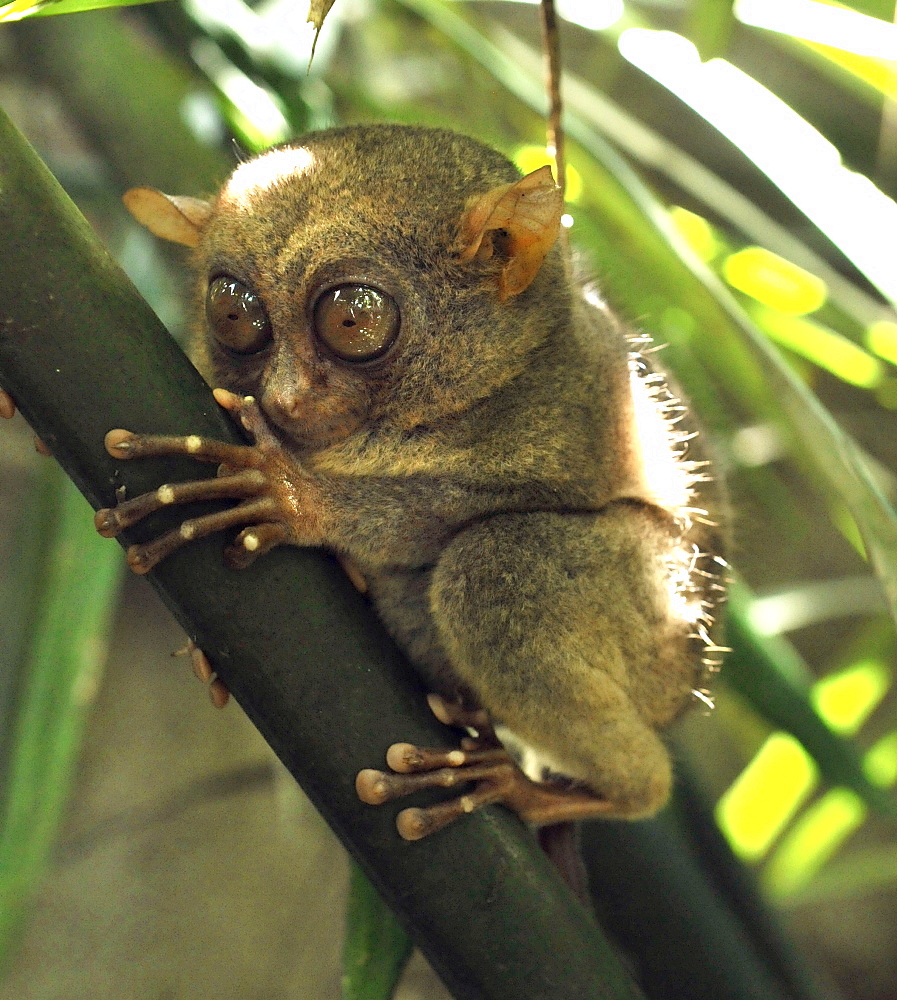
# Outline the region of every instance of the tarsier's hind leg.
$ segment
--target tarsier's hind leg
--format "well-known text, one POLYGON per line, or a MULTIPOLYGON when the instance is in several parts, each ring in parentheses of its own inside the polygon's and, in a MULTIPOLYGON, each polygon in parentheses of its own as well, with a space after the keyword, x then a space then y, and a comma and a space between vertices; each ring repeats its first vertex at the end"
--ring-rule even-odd
POLYGON ((443 553, 433 575, 430 593, 434 620, 439 623, 440 638, 462 682, 474 693, 484 708, 540 754, 552 771, 574 780, 565 784, 532 782, 519 772, 509 775, 510 757, 490 775, 480 773, 485 763, 472 756, 454 765, 429 757, 407 783, 397 775, 379 786, 388 799, 423 786, 475 781, 474 790, 438 808, 438 819, 461 814, 488 801, 500 801, 532 823, 545 824, 595 816, 634 818, 653 814, 667 801, 672 779, 669 756, 655 729, 671 720, 689 699, 698 668, 688 641, 691 624, 677 618, 666 569, 670 550, 680 543, 674 523, 650 505, 624 500, 599 513, 501 515, 472 526, 457 536, 443 553))
POLYGON ((697 668, 688 641, 691 624, 678 618, 667 574, 670 553, 680 542, 679 530, 670 517, 647 504, 625 500, 592 514, 535 514, 498 516, 468 528, 449 545, 434 574, 431 595, 443 640, 459 674, 490 713, 543 755, 552 768, 583 783, 608 803, 613 815, 634 817, 654 813, 665 802, 671 783, 669 757, 655 730, 669 721, 690 698, 697 668))

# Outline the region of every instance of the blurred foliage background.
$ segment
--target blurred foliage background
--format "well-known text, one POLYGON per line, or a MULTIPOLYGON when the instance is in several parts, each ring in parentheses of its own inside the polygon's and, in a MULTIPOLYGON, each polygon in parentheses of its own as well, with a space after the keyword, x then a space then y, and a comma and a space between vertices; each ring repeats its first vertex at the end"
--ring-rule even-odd
MULTIPOLYGON (((894 610, 897 605, 897 525, 893 510, 897 440, 897 32, 891 0, 837 4, 808 0, 568 0, 560 5, 569 141, 568 231, 582 268, 629 323, 653 337, 701 416, 732 494, 734 587, 726 666, 714 687, 715 710, 694 713, 673 735, 691 790, 708 801, 730 848, 749 868, 803 950, 846 997, 883 1000, 897 993, 897 847, 891 789, 897 779, 894 610)), ((535 7, 508 0, 337 0, 308 63, 313 33, 300 0, 188 0, 61 17, 23 16, 78 10, 84 0, 55 0, 38 9, 18 0, 0 10, 0 101, 32 140, 176 335, 184 330, 182 260, 133 227, 118 205, 119 192, 138 182, 182 194, 207 194, 225 175, 238 147, 251 152, 311 128, 363 120, 419 122, 462 130, 505 151, 527 170, 545 161, 542 67, 535 7)), ((96 965, 60 988, 33 929, 86 955, 99 919, 89 902, 53 906, 73 842, 91 870, 90 832, 114 812, 122 839, 132 837, 140 820, 238 796, 229 824, 259 806, 251 796, 278 787, 264 756, 230 759, 223 744, 207 763, 221 780, 203 784, 203 769, 169 788, 146 762, 81 812, 101 768, 104 713, 114 712, 110 690, 132 707, 136 699, 120 678, 96 678, 121 560, 116 548, 67 526, 78 503, 27 455, 22 428, 4 435, 3 644, 0 680, 0 942, 10 977, 0 996, 200 996, 217 974, 221 997, 257 995, 215 966, 215 952, 182 949, 185 979, 104 980, 96 965)), ((273 979, 258 996, 337 995, 338 968, 317 946, 333 967, 315 981, 314 960, 273 979)), ((117 656, 131 660, 133 614, 159 615, 129 586, 116 634, 117 656)), ((327 835, 309 820, 277 827, 307 864, 327 835)), ((221 916, 171 887, 198 935, 221 916)), ((338 934, 343 876, 314 921, 338 934)), ((246 929, 248 967, 256 967, 270 937, 246 929)), ((171 964, 177 953, 157 912, 148 924, 171 964)), ((191 715, 174 726, 180 737, 221 723, 191 715)), ((436 995, 421 970, 421 986, 406 980, 402 996, 436 995)), ((183 879, 176 855, 160 867, 183 879)), ((264 858, 263 832, 246 836, 264 858)), ((157 719, 167 710, 143 692, 157 719)), ((187 852, 216 848, 199 837, 187 852)), ((283 950, 294 937, 279 925, 283 950)))

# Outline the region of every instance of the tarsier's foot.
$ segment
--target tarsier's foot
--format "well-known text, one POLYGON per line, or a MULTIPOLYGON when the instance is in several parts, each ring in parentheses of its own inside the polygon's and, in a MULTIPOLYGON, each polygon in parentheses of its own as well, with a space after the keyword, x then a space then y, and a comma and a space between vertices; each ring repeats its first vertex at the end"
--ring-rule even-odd
POLYGON ((213 392, 218 403, 235 415, 254 439, 254 445, 234 445, 192 435, 180 437, 136 434, 120 428, 106 434, 106 450, 114 457, 122 459, 169 455, 181 455, 220 465, 217 478, 164 485, 152 492, 123 502, 114 508, 99 510, 94 519, 98 532, 106 537, 113 537, 150 514, 172 504, 229 498, 240 501, 236 506, 220 512, 185 520, 179 528, 144 544, 129 547, 128 563, 135 572, 144 573, 188 542, 228 528, 243 527, 224 555, 232 568, 243 568, 273 547, 290 539, 290 518, 296 518, 298 512, 289 508, 289 491, 282 468, 282 447, 270 431, 254 397, 240 397, 219 388, 213 392))
POLYGON ((405 743, 393 744, 385 755, 390 772, 366 769, 357 774, 356 790, 361 800, 372 805, 379 805, 426 788, 443 788, 475 783, 471 790, 431 807, 403 809, 396 818, 397 831, 405 840, 417 840, 443 828, 461 816, 489 804, 500 803, 513 811, 525 821, 540 826, 614 813, 613 805, 585 788, 534 781, 526 776, 497 738, 485 713, 468 711, 434 694, 427 698, 435 715, 444 723, 475 730, 478 737, 462 739, 460 748, 451 750, 424 748, 405 743))

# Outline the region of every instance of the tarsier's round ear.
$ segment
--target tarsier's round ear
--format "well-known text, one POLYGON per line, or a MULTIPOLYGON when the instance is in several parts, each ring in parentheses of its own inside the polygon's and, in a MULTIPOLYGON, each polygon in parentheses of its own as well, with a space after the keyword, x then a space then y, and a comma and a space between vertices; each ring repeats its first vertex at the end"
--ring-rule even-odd
POLYGON ((139 187, 128 190, 123 196, 123 202, 135 219, 145 226, 158 237, 190 247, 198 246, 202 230, 211 212, 211 203, 188 196, 171 196, 152 188, 139 187))
POLYGON ((554 244, 560 231, 560 221, 563 211, 563 197, 560 189, 555 183, 549 166, 545 165, 513 183, 497 187, 468 201, 461 219, 458 234, 453 249, 462 260, 485 259, 500 251, 507 261, 499 276, 498 285, 499 299, 503 301, 524 291, 535 277, 546 255, 554 244))

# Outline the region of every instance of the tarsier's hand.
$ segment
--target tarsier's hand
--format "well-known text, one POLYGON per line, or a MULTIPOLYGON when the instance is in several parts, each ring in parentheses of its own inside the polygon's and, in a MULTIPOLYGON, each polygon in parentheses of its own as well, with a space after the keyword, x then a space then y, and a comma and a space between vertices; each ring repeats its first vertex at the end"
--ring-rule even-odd
MULTIPOLYGON (((319 508, 314 485, 272 432, 256 400, 250 396, 242 397, 220 388, 212 391, 218 404, 229 411, 252 437, 253 445, 234 445, 192 435, 181 437, 141 435, 119 428, 108 432, 104 441, 109 455, 122 459, 167 455, 183 455, 220 464, 216 478, 160 486, 157 490, 123 502, 115 508, 99 510, 94 519, 98 532, 106 537, 113 537, 157 510, 172 504, 230 498, 239 502, 229 510, 185 520, 180 527, 144 544, 129 547, 128 563, 136 573, 146 573, 167 556, 190 541, 225 529, 243 527, 225 551, 225 560, 231 568, 245 568, 258 557, 280 543, 313 544, 317 541, 319 508)), ((190 641, 183 652, 189 654, 195 675, 208 686, 212 704, 221 709, 230 697, 205 654, 190 641)), ((366 589, 366 579, 350 559, 338 556, 349 578, 360 592, 366 589)), ((0 412, 5 402, 0 396, 0 412)))
POLYGON ((143 435, 120 429, 111 430, 105 437, 106 450, 114 457, 124 459, 179 454, 219 465, 217 478, 163 485, 154 491, 123 502, 115 508, 99 510, 94 519, 98 532, 105 537, 113 537, 153 512, 172 504, 219 499, 233 499, 241 501, 233 508, 183 521, 180 527, 144 544, 129 547, 128 564, 137 573, 147 573, 161 560, 190 541, 225 529, 243 526, 236 538, 225 550, 225 559, 231 568, 243 568, 281 542, 294 541, 295 525, 302 516, 295 485, 288 474, 282 444, 274 437, 254 397, 240 397, 223 389, 213 390, 218 403, 233 414, 254 439, 253 445, 235 445, 191 435, 182 437, 143 435))

